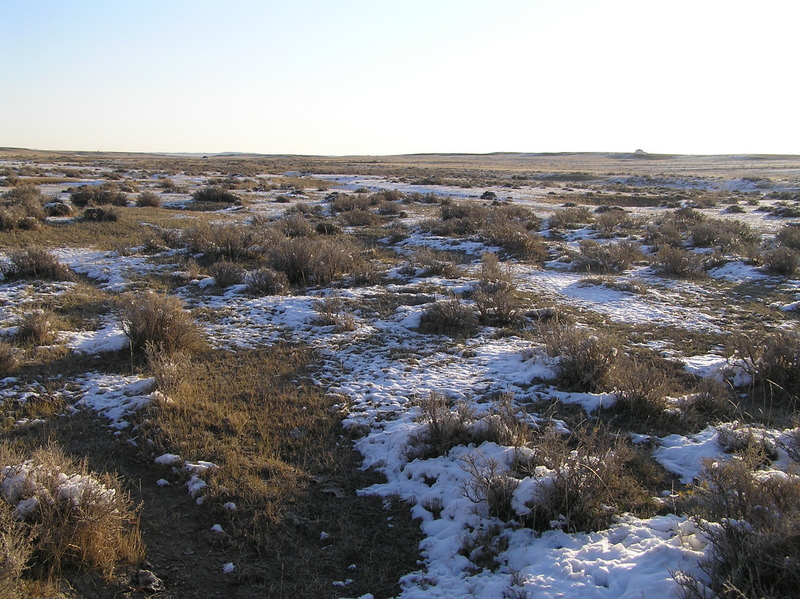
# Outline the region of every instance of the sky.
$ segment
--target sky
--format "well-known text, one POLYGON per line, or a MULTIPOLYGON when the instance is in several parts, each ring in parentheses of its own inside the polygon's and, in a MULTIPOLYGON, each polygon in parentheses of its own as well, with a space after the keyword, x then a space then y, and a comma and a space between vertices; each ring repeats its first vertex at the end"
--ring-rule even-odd
POLYGON ((753 153, 800 154, 800 128, 797 25, 800 21, 800 4, 795 0, 637 0, 225 0, 141 0, 125 2, 110 0, 0 0, 0 146, 56 150, 347 155, 378 155, 416 153, 557 152, 573 151, 726 154, 753 153))

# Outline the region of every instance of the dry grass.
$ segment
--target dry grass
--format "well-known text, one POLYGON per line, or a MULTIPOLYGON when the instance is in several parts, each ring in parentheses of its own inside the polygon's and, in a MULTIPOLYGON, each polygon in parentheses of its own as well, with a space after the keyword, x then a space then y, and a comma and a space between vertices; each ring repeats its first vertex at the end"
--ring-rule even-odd
POLYGON ((232 500, 239 506, 233 518, 241 533, 262 543, 269 543, 268 527, 279 523, 312 482, 311 476, 325 469, 335 470, 336 466, 320 438, 338 434, 338 421, 326 411, 334 400, 306 380, 305 369, 312 357, 309 349, 281 344, 268 349, 232 353, 217 351, 196 357, 190 370, 189 383, 172 392, 175 405, 154 408, 150 435, 159 451, 179 453, 185 460, 208 460, 220 466, 210 473, 208 495, 216 506, 232 500))
POLYGON ((5 482, 3 499, 14 508, 13 513, 24 525, 23 531, 9 531, 16 539, 14 543, 19 551, 25 548, 25 541, 29 539, 32 546, 30 567, 34 575, 51 580, 67 568, 96 571, 109 580, 119 565, 135 563, 143 557, 143 548, 140 536, 137 515, 128 496, 121 491, 119 481, 108 475, 99 475, 89 472, 85 462, 78 463, 67 458, 61 450, 54 446, 38 449, 25 458, 4 444, 0 449, 0 463, 5 465, 0 476, 5 482))

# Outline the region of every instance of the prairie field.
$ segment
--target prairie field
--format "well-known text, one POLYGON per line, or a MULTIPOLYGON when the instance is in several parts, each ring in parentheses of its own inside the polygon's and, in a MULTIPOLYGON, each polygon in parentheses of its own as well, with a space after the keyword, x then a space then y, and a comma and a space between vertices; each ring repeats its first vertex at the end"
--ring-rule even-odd
POLYGON ((174 155, 0 150, 0 597, 267 598, 582 597, 782 598, 796 595, 800 580, 800 157, 771 155, 531 154, 365 156, 174 155))

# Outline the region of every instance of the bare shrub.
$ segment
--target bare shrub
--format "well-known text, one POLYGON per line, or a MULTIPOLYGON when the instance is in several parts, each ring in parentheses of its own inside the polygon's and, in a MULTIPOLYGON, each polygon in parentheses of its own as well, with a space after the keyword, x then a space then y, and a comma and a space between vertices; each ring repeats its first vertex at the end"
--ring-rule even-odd
POLYGON ((51 312, 39 309, 25 314, 19 326, 15 337, 18 342, 38 346, 48 344, 55 340, 58 328, 56 315, 51 312))
POLYGON ((240 284, 244 281, 245 275, 244 269, 239 265, 235 263, 227 261, 222 261, 214 264, 210 270, 211 276, 213 276, 217 285, 224 288, 240 284))
POLYGON ((0 379, 13 374, 19 365, 18 350, 8 343, 4 341, 0 341, 0 379))
POLYGON ((465 403, 458 403, 452 410, 446 397, 439 393, 431 392, 429 397, 419 400, 420 415, 419 420, 425 424, 423 430, 409 440, 409 454, 422 459, 445 455, 454 447, 471 442, 470 425, 475 419, 475 412, 465 403))
POLYGON ((314 309, 319 315, 315 322, 321 326, 334 326, 337 332, 352 331, 356 329, 356 321, 354 316, 346 310, 344 300, 336 294, 315 302, 314 309))
POLYGON ((14 508, 14 515, 26 528, 33 544, 34 571, 38 570, 46 577, 56 576, 66 567, 97 571, 108 581, 120 564, 134 564, 143 554, 137 514, 133 510, 129 497, 121 491, 119 481, 110 476, 90 473, 85 462, 76 463, 66 458, 60 449, 50 446, 36 451, 25 461, 4 448, 2 463, 7 465, 1 471, 3 499, 14 508))
POLYGON ((148 191, 143 191, 136 199, 136 207, 154 207, 156 208, 161 207, 162 202, 160 197, 156 194, 152 192, 148 191))
POLYGON ((797 269, 800 264, 800 253, 788 247, 780 247, 763 254, 762 259, 765 267, 771 272, 785 276, 791 276, 797 269))
MULTIPOLYGON (((752 461, 746 457, 730 459, 724 462, 708 462, 701 473, 698 484, 692 490, 690 506, 698 518, 697 525, 710 538, 713 549, 700 563, 710 580, 709 588, 721 598, 736 599, 743 597, 754 597, 773 599, 795 596, 800 585, 800 570, 796 567, 800 560, 800 478, 774 473, 752 471, 752 461)), ((705 593, 679 576, 688 597, 707 597, 705 593)))
POLYGON ((789 225, 781 228, 777 233, 777 237, 781 244, 784 246, 794 250, 800 251, 800 226, 796 225, 789 225))
POLYGON ((659 272, 669 275, 680 277, 693 277, 703 275, 703 259, 698 255, 680 248, 665 245, 659 249, 653 262, 654 268, 659 272))
POLYGON ((510 268, 502 266, 496 255, 491 253, 486 253, 482 256, 481 273, 478 288, 472 296, 480 315, 481 321, 486 324, 503 326, 515 322, 521 317, 522 313, 520 302, 516 295, 516 290, 513 280, 513 274, 510 268))
POLYGON ((262 267, 247 274, 245 278, 248 293, 255 295, 280 295, 287 292, 289 285, 289 281, 285 274, 268 267, 262 267))
POLYGON ((580 226, 591 223, 594 219, 588 207, 584 206, 574 206, 556 210, 549 220, 549 227, 552 229, 569 229, 580 228, 580 226))
POLYGON ((292 285, 324 285, 353 270, 362 261, 357 247, 347 239, 328 237, 323 238, 288 238, 279 241, 267 251, 267 258, 272 268, 284 273, 292 285))
POLYGON ((316 224, 315 230, 318 234, 327 235, 340 235, 342 232, 341 227, 340 227, 334 223, 328 222, 321 222, 316 224))
POLYGON ((759 236, 747 224, 737 220, 707 219, 690 227, 690 234, 695 247, 719 247, 723 252, 741 248, 756 241, 759 236))
POLYGON ((591 240, 581 240, 580 245, 580 255, 572 262, 575 270, 596 273, 615 273, 628 269, 634 261, 641 259, 642 255, 637 246, 629 242, 609 243, 601 244, 591 240))
POLYGON ((477 330, 477 318, 474 310, 462 302, 459 297, 453 296, 447 299, 434 302, 423 312, 418 329, 420 333, 431 334, 441 334, 456 337, 471 337, 477 330))
POLYGON ((461 494, 475 504, 487 504, 489 517, 495 517, 506 521, 516 518, 516 513, 512 506, 512 500, 514 492, 519 485, 519 479, 509 476, 506 471, 496 460, 489 458, 477 452, 472 452, 461 458, 461 468, 470 476, 460 487, 461 494))
POLYGON ((194 202, 209 203, 241 204, 241 198, 222 186, 211 185, 196 191, 192 195, 194 202))
POLYGON ((596 331, 556 323, 543 329, 544 340, 548 355, 559 358, 556 368, 558 384, 569 390, 587 392, 594 392, 608 387, 610 372, 617 358, 619 342, 612 335, 596 331))
POLYGON ((76 190, 71 192, 70 197, 72 204, 79 208, 85 208, 91 204, 100 205, 108 205, 123 206, 127 205, 127 196, 119 190, 118 186, 114 183, 109 182, 98 185, 82 185, 76 190))
POLYGON ((533 462, 527 466, 535 476, 534 465, 541 464, 552 472, 541 481, 538 499, 526 506, 531 509, 525 520, 534 530, 545 531, 558 527, 567 532, 594 531, 609 527, 618 513, 631 512, 644 516, 652 514, 656 507, 647 486, 659 480, 660 475, 647 456, 631 447, 626 440, 608 435, 596 429, 578 429, 566 436, 551 433, 542 437, 534 448, 533 462))
POLYGON ((168 355, 178 352, 190 354, 203 350, 206 346, 205 337, 201 329, 195 322, 178 297, 148 291, 142 294, 125 293, 120 299, 120 324, 130 343, 132 352, 142 353, 149 347, 154 351, 162 352, 168 355))
POLYGON ((73 279, 72 271, 61 263, 49 251, 39 248, 31 247, 26 249, 12 252, 10 256, 10 264, 3 273, 7 278, 21 279, 26 278, 44 280, 64 281, 73 279))

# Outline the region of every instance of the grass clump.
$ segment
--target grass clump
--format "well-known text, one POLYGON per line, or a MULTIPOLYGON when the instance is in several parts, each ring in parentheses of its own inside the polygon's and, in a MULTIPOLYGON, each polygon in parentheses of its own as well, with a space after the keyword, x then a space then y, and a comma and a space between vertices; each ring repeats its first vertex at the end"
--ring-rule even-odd
POLYGON ((58 328, 58 324, 56 316, 51 312, 39 309, 24 315, 22 320, 15 335, 15 340, 23 345, 38 346, 45 345, 51 343, 56 339, 58 328))
POLYGON ((242 203, 241 198, 222 186, 212 185, 204 188, 193 193, 192 197, 194 201, 199 203, 228 204, 234 204, 238 205, 242 203))
POLYGON ((151 291, 141 294, 126 293, 119 299, 120 313, 119 319, 122 329, 128 338, 133 353, 142 354, 148 348, 168 354, 172 354, 180 351, 190 354, 203 350, 206 346, 205 336, 189 312, 184 309, 183 302, 176 296, 164 295, 151 291))
MULTIPOLYGON (((77 463, 67 458, 55 445, 36 450, 26 459, 4 445, 0 451, 4 466, 0 474, 0 493, 4 504, 0 509, 5 513, 0 519, 5 529, 2 536, 11 539, 20 560, 29 551, 27 564, 33 573, 44 579, 51 579, 67 569, 73 568, 79 571, 96 571, 109 581, 119 565, 136 563, 143 556, 138 517, 128 496, 121 491, 119 481, 109 475, 90 473, 85 462, 77 463), (8 516, 9 510, 17 525, 11 525, 8 516)), ((9 564, 6 557, 6 568, 20 569, 19 565, 9 564)))

